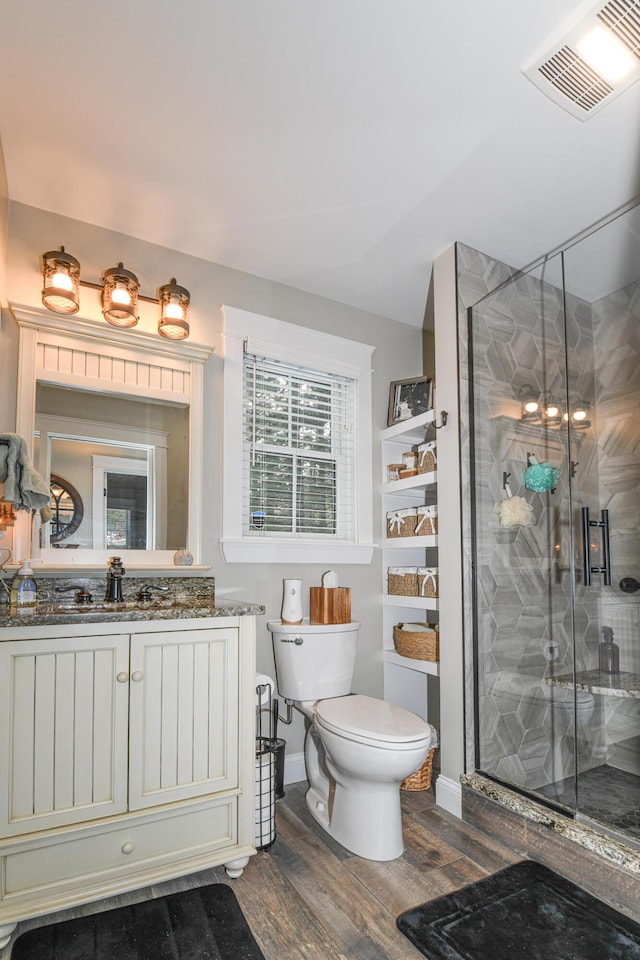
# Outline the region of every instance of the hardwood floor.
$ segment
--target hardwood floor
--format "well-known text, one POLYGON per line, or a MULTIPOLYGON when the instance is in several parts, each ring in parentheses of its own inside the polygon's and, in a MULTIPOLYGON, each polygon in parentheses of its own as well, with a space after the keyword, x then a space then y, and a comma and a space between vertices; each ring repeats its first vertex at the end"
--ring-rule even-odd
POLYGON ((221 867, 108 901, 21 924, 18 933, 42 923, 101 910, 195 886, 216 882, 228 883, 235 892, 253 932, 267 960, 417 960, 421 955, 396 928, 395 917, 406 909, 452 891, 521 859, 509 848, 434 806, 431 790, 402 794, 405 844, 404 856, 384 864, 357 858, 329 838, 308 813, 304 800, 306 783, 287 785, 285 798, 277 803, 277 838, 271 849, 253 856, 241 879, 230 881, 221 867))

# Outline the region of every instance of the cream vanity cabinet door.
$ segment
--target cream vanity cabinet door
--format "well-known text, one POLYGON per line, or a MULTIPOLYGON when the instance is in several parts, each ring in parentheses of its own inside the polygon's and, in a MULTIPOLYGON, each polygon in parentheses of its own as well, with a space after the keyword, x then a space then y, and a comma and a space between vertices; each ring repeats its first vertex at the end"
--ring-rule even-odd
POLYGON ((129 683, 129 635, 106 635, 102 636, 11 641, 0 644, 0 782, 0 836, 8 837, 105 817, 127 811, 127 742, 129 683))
POLYGON ((131 639, 130 684, 130 754, 129 809, 133 810, 221 792, 238 787, 238 629, 225 627, 163 631, 133 635, 131 639))

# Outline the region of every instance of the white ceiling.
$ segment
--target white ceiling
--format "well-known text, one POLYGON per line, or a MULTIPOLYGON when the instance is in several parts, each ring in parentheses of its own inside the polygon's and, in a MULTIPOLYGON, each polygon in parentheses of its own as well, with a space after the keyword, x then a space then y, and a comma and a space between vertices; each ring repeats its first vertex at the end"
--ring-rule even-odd
POLYGON ((232 0, 63 0, 13 0, 0 8, 0 127, 11 199, 118 231, 419 326, 423 323, 431 261, 456 239, 521 267, 640 193, 640 83, 582 124, 549 100, 521 74, 522 67, 579 5, 572 0, 232 0))

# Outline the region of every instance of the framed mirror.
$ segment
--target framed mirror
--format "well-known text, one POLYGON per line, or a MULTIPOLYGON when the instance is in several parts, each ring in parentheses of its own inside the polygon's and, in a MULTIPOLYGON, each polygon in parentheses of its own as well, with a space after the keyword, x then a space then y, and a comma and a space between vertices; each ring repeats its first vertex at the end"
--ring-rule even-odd
MULTIPOLYGON (((168 341, 143 331, 123 330, 75 315, 72 321, 46 311, 10 306, 20 332, 16 433, 32 439, 32 456, 37 470, 44 476, 66 480, 82 503, 82 515, 73 528, 65 527, 63 516, 56 527, 25 515, 16 526, 14 555, 29 556, 45 565, 103 566, 116 549, 128 564, 148 567, 173 566, 173 553, 185 547, 200 564, 202 499, 203 369, 212 348, 183 341, 168 341)), ((68 517, 72 504, 63 497, 61 507, 68 517)))

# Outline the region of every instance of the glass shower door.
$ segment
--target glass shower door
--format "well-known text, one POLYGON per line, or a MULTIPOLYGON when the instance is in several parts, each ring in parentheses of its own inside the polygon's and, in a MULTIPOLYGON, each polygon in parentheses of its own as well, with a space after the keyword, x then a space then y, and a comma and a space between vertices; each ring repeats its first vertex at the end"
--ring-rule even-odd
POLYGON ((570 341, 568 353, 569 415, 568 437, 576 464, 573 485, 573 515, 576 549, 575 603, 576 615, 576 704, 578 760, 577 814, 623 834, 629 839, 640 841, 640 556, 640 213, 637 207, 618 216, 568 249, 564 254, 566 297, 576 310, 566 309, 569 337, 574 329, 574 313, 589 318, 591 329, 591 363, 570 341))

